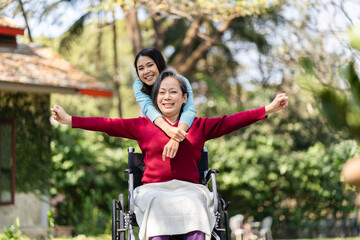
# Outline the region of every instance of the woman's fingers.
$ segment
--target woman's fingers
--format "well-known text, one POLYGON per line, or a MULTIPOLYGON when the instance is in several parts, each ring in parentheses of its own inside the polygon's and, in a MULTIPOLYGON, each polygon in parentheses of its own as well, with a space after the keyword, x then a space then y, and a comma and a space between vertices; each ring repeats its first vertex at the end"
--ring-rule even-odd
POLYGON ((180 142, 184 140, 187 134, 184 130, 177 128, 175 128, 174 135, 173 139, 177 141, 178 142, 180 142))
POLYGON ((162 159, 164 162, 166 158, 174 158, 176 155, 177 151, 179 147, 179 143, 173 139, 169 139, 171 140, 165 145, 162 155, 162 159))

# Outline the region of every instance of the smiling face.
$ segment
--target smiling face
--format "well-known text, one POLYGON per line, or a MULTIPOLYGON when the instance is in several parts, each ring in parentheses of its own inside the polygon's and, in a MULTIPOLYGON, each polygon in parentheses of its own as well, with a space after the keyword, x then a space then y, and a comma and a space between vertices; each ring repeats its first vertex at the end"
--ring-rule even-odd
POLYGON ((150 86, 152 86, 155 82, 157 78, 159 75, 159 70, 154 60, 151 58, 147 56, 140 56, 137 61, 137 69, 138 75, 141 81, 146 84, 150 86))
POLYGON ((181 107, 186 103, 187 99, 187 94, 183 94, 180 87, 179 81, 173 77, 170 76, 163 79, 160 85, 159 91, 157 97, 157 104, 164 117, 171 123, 174 124, 178 120, 180 113, 181 107))

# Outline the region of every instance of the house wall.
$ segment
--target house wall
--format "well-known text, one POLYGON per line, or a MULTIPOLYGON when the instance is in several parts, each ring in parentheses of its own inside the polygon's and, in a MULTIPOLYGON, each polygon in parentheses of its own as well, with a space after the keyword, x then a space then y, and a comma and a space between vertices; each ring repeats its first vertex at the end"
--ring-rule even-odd
POLYGON ((50 209, 49 198, 42 195, 37 194, 33 193, 15 193, 15 205, 8 205, 0 206, 0 229, 14 225, 16 218, 19 218, 21 230, 29 236, 35 237, 39 235, 46 235, 48 230, 48 214, 47 214, 50 209))
POLYGON ((29 231, 44 231, 41 229, 47 227, 47 211, 49 207, 48 201, 41 201, 41 196, 45 196, 49 195, 49 188, 52 168, 50 144, 51 128, 49 119, 50 117, 50 95, 20 92, 0 91, 0 120, 15 120, 15 132, 16 136, 15 157, 15 204, 0 206, 0 230, 4 227, 13 225, 16 217, 19 217, 21 227, 29 231))

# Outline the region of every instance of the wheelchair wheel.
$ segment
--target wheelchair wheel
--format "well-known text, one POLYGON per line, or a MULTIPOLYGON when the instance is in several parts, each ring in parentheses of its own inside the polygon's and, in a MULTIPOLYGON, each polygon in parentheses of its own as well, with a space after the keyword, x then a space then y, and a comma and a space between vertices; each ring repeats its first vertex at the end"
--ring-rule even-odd
POLYGON ((124 199, 123 194, 119 194, 119 200, 113 200, 112 213, 112 240, 126 240, 125 225, 124 205, 124 199))
MULTIPOLYGON (((125 229, 125 222, 124 207, 124 198, 123 194, 120 194, 119 197, 119 201, 121 206, 121 210, 119 216, 120 214, 120 222, 119 220, 120 229, 125 229)), ((126 240, 126 235, 125 230, 124 231, 120 231, 120 240, 126 240)))

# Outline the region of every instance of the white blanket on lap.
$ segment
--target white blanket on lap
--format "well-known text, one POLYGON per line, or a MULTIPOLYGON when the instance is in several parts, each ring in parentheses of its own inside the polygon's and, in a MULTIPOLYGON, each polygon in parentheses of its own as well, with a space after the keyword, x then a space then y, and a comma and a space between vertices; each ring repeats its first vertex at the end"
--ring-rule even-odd
POLYGON ((168 182, 146 184, 137 188, 134 190, 135 208, 136 219, 140 227, 139 236, 140 240, 147 240, 149 237, 165 235, 172 235, 183 234, 194 231, 200 231, 206 233, 206 240, 210 240, 212 230, 215 224, 215 219, 213 207, 213 193, 209 191, 207 187, 200 184, 196 184, 184 181, 177 180, 173 180, 168 182))

